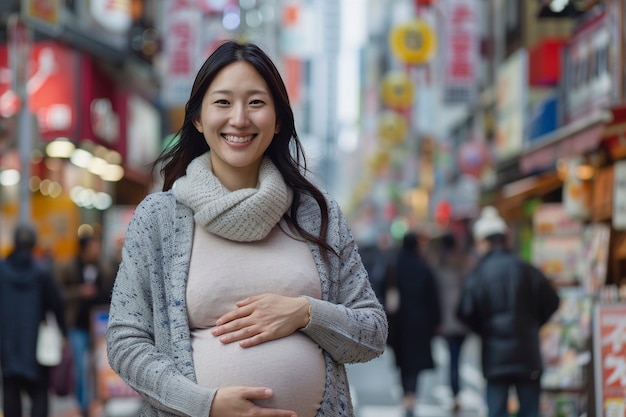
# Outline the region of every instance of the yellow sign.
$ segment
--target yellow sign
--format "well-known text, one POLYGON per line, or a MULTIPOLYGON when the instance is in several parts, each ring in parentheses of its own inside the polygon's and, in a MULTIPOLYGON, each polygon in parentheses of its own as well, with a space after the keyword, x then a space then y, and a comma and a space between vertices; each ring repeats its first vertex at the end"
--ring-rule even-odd
POLYGON ((432 58, 436 50, 437 42, 436 34, 428 23, 420 19, 416 19, 395 27, 391 31, 389 38, 389 42, 391 50, 401 61, 411 64, 424 64, 432 58))
POLYGON ((378 122, 378 134, 383 142, 390 145, 395 145, 403 143, 408 132, 409 128, 408 122, 405 117, 394 111, 383 112, 379 117, 378 122))
POLYGON ((384 76, 381 87, 381 94, 383 102, 386 106, 395 109, 403 110, 411 106, 414 96, 414 88, 411 78, 406 73, 399 71, 391 71, 384 76))

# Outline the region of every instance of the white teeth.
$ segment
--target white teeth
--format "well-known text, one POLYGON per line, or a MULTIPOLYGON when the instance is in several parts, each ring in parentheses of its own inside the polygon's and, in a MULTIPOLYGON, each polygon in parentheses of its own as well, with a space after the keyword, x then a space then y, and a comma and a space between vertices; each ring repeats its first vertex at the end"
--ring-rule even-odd
POLYGON ((253 135, 244 136, 224 135, 223 136, 228 142, 239 143, 243 143, 251 141, 253 139, 253 135))

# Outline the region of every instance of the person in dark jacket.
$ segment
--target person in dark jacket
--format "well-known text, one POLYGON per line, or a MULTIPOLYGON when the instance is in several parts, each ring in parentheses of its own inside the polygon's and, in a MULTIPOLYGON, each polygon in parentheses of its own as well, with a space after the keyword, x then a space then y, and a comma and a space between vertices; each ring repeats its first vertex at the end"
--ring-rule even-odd
POLYGON ((504 417, 509 415, 507 408, 509 389, 515 387, 520 406, 517 417, 535 417, 539 416, 540 380, 543 369, 539 338, 539 330, 558 308, 560 300, 558 295, 542 272, 513 254, 507 247, 507 226, 494 207, 488 206, 482 209, 480 217, 473 226, 473 233, 477 250, 481 257, 474 269, 467 278, 457 312, 458 317, 480 336, 482 341, 482 370, 487 383, 486 396, 489 417, 504 417))
POLYGON ((49 270, 36 260, 32 253, 36 242, 36 232, 31 226, 20 225, 15 229, 13 251, 4 261, 0 261, 0 366, 2 370, 3 417, 22 417, 22 392, 27 393, 31 404, 31 417, 48 417, 48 374, 49 368, 39 365, 36 358, 36 351, 38 328, 48 311, 53 312, 61 331, 66 335, 63 300, 61 292, 49 270))
POLYGON ((431 342, 436 333, 441 320, 439 297, 434 272, 420 253, 418 235, 412 231, 404 236, 401 248, 397 255, 396 261, 390 270, 388 278, 397 288, 399 295, 399 304, 395 317, 395 326, 388 345, 393 349, 396 365, 400 372, 401 382, 403 390, 403 407, 407 417, 413 417, 417 396, 417 384, 419 375, 422 371, 435 368, 431 348, 431 342))

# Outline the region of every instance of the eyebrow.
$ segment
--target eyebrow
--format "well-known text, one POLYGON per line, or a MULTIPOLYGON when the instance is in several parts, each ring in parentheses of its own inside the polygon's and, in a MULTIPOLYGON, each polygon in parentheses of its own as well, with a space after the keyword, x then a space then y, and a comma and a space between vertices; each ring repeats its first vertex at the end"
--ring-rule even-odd
MULTIPOLYGON (((264 90, 260 90, 254 89, 256 90, 250 90, 245 93, 248 95, 253 95, 257 94, 270 95, 268 91, 264 90)), ((233 94, 233 90, 217 90, 209 92, 210 95, 223 94, 233 94)))

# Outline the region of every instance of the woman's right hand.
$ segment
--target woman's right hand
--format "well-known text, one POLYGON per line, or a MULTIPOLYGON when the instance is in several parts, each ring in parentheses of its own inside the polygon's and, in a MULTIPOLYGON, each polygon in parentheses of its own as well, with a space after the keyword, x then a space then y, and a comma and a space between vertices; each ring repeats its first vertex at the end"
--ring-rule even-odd
POLYGON ((298 417, 294 411, 275 409, 263 408, 255 404, 252 400, 261 400, 271 398, 273 394, 271 388, 257 387, 233 386, 218 389, 213 400, 209 417, 228 417, 236 415, 239 416, 262 417, 298 417))

